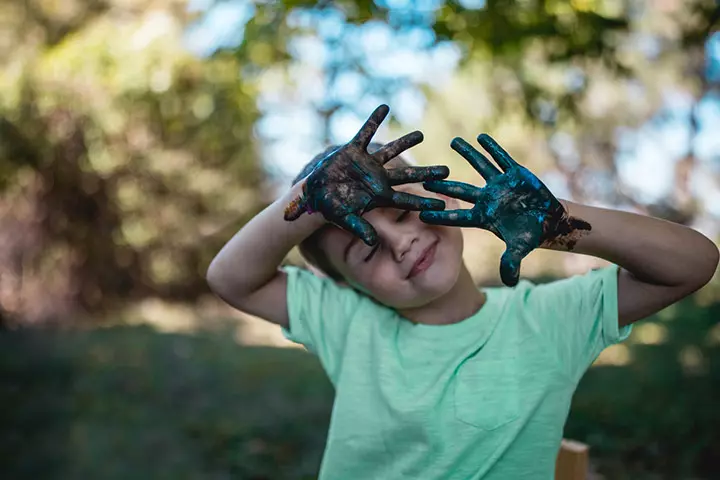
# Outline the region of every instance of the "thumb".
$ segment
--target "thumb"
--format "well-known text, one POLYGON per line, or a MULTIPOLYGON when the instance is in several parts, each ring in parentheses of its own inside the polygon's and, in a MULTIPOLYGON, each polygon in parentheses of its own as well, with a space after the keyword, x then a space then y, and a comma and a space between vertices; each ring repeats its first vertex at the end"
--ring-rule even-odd
POLYGON ((509 246, 503 254, 501 258, 500 267, 500 275, 504 284, 510 287, 516 286, 519 280, 521 262, 523 257, 519 251, 509 246))

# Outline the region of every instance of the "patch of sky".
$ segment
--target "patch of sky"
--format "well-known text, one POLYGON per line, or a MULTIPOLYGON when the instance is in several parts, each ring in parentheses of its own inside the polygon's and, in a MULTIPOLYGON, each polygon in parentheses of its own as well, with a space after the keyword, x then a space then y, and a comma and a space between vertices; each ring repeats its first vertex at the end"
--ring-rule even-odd
POLYGON ((585 85, 586 81, 586 77, 585 73, 581 68, 577 67, 569 67, 565 75, 565 83, 568 89, 572 92, 577 92, 581 90, 585 85))
MULTIPOLYGON (((330 139, 332 143, 344 144, 351 140, 373 110, 382 103, 387 103, 387 101, 375 95, 368 95, 351 108, 347 107, 340 108, 331 118, 330 125, 330 139)), ((387 117, 373 137, 373 141, 384 142, 390 141, 387 137, 387 125, 390 123, 387 117)), ((390 115, 393 115, 392 108, 390 115)))
POLYGON ((185 33, 184 44, 190 51, 199 56, 209 56, 219 48, 232 47, 238 45, 243 41, 245 26, 255 13, 255 7, 253 3, 248 1, 238 1, 214 3, 208 0, 192 0, 188 8, 206 12, 199 21, 189 26, 185 33))
POLYGON ((442 0, 376 0, 375 3, 378 7, 388 9, 388 10, 413 11, 422 12, 433 11, 439 8, 445 2, 442 0))
POLYGON ((333 40, 341 36, 342 34, 346 19, 345 15, 340 9, 325 9, 317 13, 317 30, 320 36, 328 40, 333 40))
POLYGON ((187 7, 187 11, 191 13, 195 13, 205 11, 214 4, 214 0, 189 0, 187 7))
POLYGON ((359 98, 363 93, 367 86, 367 79, 368 78, 354 70, 347 70, 339 73, 335 79, 329 93, 331 98, 335 100, 342 100, 352 102, 359 98))
POLYGON ((262 116, 258 121, 256 125, 256 132, 265 138, 272 140, 281 140, 286 138, 290 135, 305 138, 313 136, 323 125, 317 112, 310 108, 301 108, 295 108, 277 109, 262 116))
POLYGON ((653 35, 646 33, 638 33, 633 36, 633 45, 648 59, 656 59, 662 51, 662 44, 660 39, 657 35, 653 35))
POLYGON ((709 174, 706 168, 698 168, 693 173, 690 179, 690 187, 693 192, 699 192, 698 198, 702 200, 707 211, 712 215, 720 218, 720 189, 718 187, 716 178, 709 174))
POLYGON ((707 79, 711 82, 720 82, 720 32, 716 32, 711 35, 706 44, 706 73, 707 79))
POLYGON ((308 29, 313 27, 318 17, 318 12, 310 9, 300 8, 295 8, 288 13, 286 20, 288 27, 295 29, 308 29))
POLYGON ((327 62, 328 52, 325 42, 316 36, 310 34, 306 35, 300 35, 293 38, 288 44, 289 53, 295 58, 316 67, 320 68, 327 62))
MULTIPOLYGON (((310 161, 314 156, 322 150, 322 146, 313 138, 291 137, 282 141, 261 143, 261 154, 265 160, 265 166, 268 173, 285 184, 287 182, 298 174, 306 163, 310 161)), ((277 194, 284 193, 285 188, 282 188, 277 194)))
POLYGON ((540 179, 557 198, 573 200, 571 192, 569 187, 568 178, 559 171, 555 169, 552 169, 545 172, 541 175, 540 179))
POLYGON ((384 22, 378 21, 367 21, 356 33, 360 36, 357 39, 358 45, 361 46, 367 55, 371 55, 385 52, 390 48, 393 35, 392 29, 384 22))
POLYGON ((574 169, 580 165, 580 156, 577 150, 575 139, 571 135, 566 132, 558 131, 552 135, 549 141, 549 146, 553 152, 557 157, 559 162, 563 168, 574 169))
MULTIPOLYGON (((664 97, 664 108, 659 121, 651 121, 639 128, 633 138, 626 140, 627 144, 632 143, 634 148, 620 151, 617 156, 618 172, 623 182, 637 192, 641 201, 650 203, 656 201, 670 193, 674 180, 675 165, 679 159, 688 154, 692 145, 689 118, 692 101, 686 94, 675 91, 666 93, 664 97)), ((630 133, 621 132, 619 138, 630 133)))
POLYGON ((486 7, 487 1, 485 0, 458 0, 458 2, 463 8, 470 9, 482 9, 486 7))
POLYGON ((433 28, 422 26, 410 26, 408 27, 399 29, 396 34, 396 38, 398 43, 408 47, 422 49, 430 47, 435 43, 436 38, 433 28))
POLYGON ((388 10, 387 20, 390 25, 400 27, 410 25, 421 25, 430 26, 435 20, 435 13, 443 4, 444 0, 376 0, 375 3, 380 7, 388 10))
POLYGON ((392 103, 395 116, 400 123, 406 125, 418 125, 422 120, 426 104, 426 97, 418 88, 410 86, 397 91, 393 96, 392 103))
POLYGON ((696 114, 699 120, 700 130, 697 135, 693 146, 696 153, 700 160, 707 164, 707 167, 720 174, 720 137, 717 133, 717 129, 720 124, 720 94, 710 93, 701 101, 696 109, 696 114))

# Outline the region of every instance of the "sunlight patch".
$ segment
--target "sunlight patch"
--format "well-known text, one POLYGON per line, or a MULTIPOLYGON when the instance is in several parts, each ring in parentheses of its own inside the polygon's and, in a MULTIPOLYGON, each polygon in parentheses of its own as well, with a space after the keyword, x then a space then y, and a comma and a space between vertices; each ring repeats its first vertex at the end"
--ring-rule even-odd
POLYGON ((601 353, 592 366, 623 366, 628 365, 632 361, 630 349, 626 345, 620 344, 616 344, 607 348, 601 353))
POLYGON ((706 373, 707 369, 705 358, 701 350, 696 346, 688 346, 681 350, 678 356, 678 360, 682 366, 686 375, 693 375, 691 376, 700 375, 706 373))
POLYGON ((645 323, 643 324, 636 324, 633 329, 634 337, 634 343, 652 345, 663 344, 667 339, 667 329, 664 325, 655 323, 645 323))

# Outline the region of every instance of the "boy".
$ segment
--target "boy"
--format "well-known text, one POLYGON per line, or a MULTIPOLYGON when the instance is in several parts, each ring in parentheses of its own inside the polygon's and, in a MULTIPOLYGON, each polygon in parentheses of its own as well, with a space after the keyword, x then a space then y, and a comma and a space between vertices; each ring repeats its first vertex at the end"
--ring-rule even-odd
POLYGON ((488 181, 485 189, 443 180, 448 172, 440 167, 386 169, 381 165, 422 140, 417 131, 370 153, 366 150, 388 107, 380 106, 351 142, 315 159, 290 191, 244 226, 217 255, 207 273, 212 289, 230 305, 283 326, 287 335, 317 354, 337 392, 320 477, 330 479, 553 479, 555 461, 573 392, 583 373, 604 348, 628 337, 631 324, 690 294, 709 281, 718 263, 718 249, 707 238, 689 228, 648 217, 558 201, 534 175, 519 165, 486 135, 478 138, 503 171, 458 138, 451 143, 488 181), (570 250, 603 258, 617 265, 541 286, 518 280, 520 260, 536 247, 570 250), (462 261, 463 240, 460 230, 446 224, 487 228, 509 246, 501 262, 501 276, 508 287, 477 289, 462 261), (298 243, 306 256, 330 279, 293 267, 277 270, 287 252, 298 243), (415 196, 419 186, 398 183, 428 180, 426 189, 441 193, 452 210, 438 211, 442 204, 415 196), (457 202, 451 195, 475 204, 471 210, 456 210, 457 202))

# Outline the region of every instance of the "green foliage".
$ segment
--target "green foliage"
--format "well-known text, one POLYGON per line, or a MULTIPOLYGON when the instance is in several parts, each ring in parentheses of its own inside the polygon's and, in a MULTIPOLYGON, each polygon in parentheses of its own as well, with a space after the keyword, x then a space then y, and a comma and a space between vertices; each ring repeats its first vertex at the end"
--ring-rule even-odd
MULTIPOLYGON (((241 65, 231 54, 201 61, 181 47, 185 20, 170 10, 143 10, 128 9, 125 14, 103 13, 77 25, 57 42, 29 45, 11 55, 0 75, 0 172, 4 186, 2 228, 27 230, 27 240, 0 260, 3 270, 26 279, 24 290, 10 291, 7 296, 26 298, 24 304, 40 304, 29 284, 55 285, 43 292, 47 305, 32 312, 26 307, 15 307, 15 314, 39 321, 79 307, 91 309, 111 305, 113 300, 150 295, 191 299, 205 292, 204 270, 227 236, 262 207, 265 176, 258 159, 253 128, 258 115, 253 84, 238 77, 241 65), (25 214, 19 213, 21 203, 27 206, 25 214)), ((11 300, 0 298, 7 309, 11 300)))
MULTIPOLYGON (((305 100, 324 123, 317 135, 319 144, 337 143, 330 133, 336 119, 346 120, 349 113, 363 119, 379 101, 392 103, 403 93, 429 100, 423 123, 432 125, 433 136, 426 135, 424 159, 446 156, 449 140, 460 133, 489 131, 505 144, 516 139, 532 152, 527 161, 533 162, 537 156, 547 169, 562 176, 576 201, 635 207, 640 212, 686 224, 710 216, 702 198, 689 186, 684 170, 678 167, 672 187, 650 205, 646 196, 619 176, 619 155, 629 158, 642 137, 665 133, 637 131, 649 122, 691 129, 687 142, 672 149, 689 151, 684 167, 698 175, 716 175, 695 158, 695 136, 712 125, 703 125, 697 109, 701 102, 716 102, 716 87, 706 76, 706 42, 717 23, 720 10, 714 0, 670 1, 666 2, 609 0, 488 0, 479 8, 467 8, 459 1, 404 2, 377 0, 318 2, 289 0, 268 3, 257 2, 243 44, 233 50, 251 73, 284 70, 291 85, 294 81, 292 73, 311 61, 289 48, 296 39, 311 39, 322 47, 321 61, 315 58, 325 95, 305 100), (428 39, 412 47, 428 53, 449 42, 460 49, 460 75, 467 84, 457 89, 457 76, 447 88, 438 89, 433 79, 419 80, 406 72, 406 65, 397 64, 397 73, 386 67, 378 74, 374 56, 383 57, 388 37, 394 48, 419 36, 428 39), (347 78, 361 85, 359 93, 344 96, 335 92, 342 91, 347 78), (679 94, 693 100, 691 107, 672 105, 672 97, 679 94), (372 46, 374 36, 364 43, 363 32, 381 32, 381 46, 372 46), (443 144, 426 152, 433 137, 443 144)), ((298 97, 303 98, 302 89, 296 85, 298 97)))

